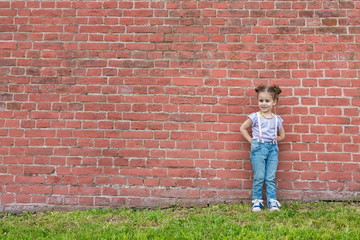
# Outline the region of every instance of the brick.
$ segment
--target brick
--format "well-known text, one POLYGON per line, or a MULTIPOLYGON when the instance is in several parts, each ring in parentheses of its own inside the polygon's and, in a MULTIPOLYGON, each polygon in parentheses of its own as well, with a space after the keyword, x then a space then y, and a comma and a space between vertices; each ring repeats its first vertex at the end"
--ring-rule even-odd
POLYGON ((319 152, 319 160, 326 161, 344 161, 346 162, 350 160, 350 154, 346 153, 347 154, 343 153, 322 153, 320 154, 319 152))
POLYGON ((320 181, 327 180, 334 180, 347 181, 351 180, 351 175, 347 174, 349 173, 339 172, 328 172, 324 173, 320 173, 318 177, 320 181))
POLYGON ((199 172, 197 170, 193 169, 169 169, 168 172, 168 176, 171 177, 197 177, 199 176, 199 172))
POLYGON ((339 124, 346 125, 350 123, 350 120, 348 118, 342 117, 318 117, 317 120, 318 123, 321 124, 339 124))
POLYGON ((319 136, 319 141, 323 142, 332 143, 349 143, 350 141, 350 137, 345 135, 321 135, 323 136, 319 136))
POLYGON ((29 166, 24 168, 24 174, 26 175, 43 174, 51 174, 56 170, 52 167, 35 167, 29 166))
POLYGON ((223 179, 232 178, 239 178, 241 179, 250 177, 250 173, 248 171, 232 170, 219 170, 217 171, 216 172, 216 176, 223 179))
POLYGON ((121 175, 128 176, 149 176, 150 174, 150 169, 141 169, 137 168, 135 169, 122 169, 120 172, 121 175))
POLYGON ((34 185, 30 185, 32 186, 23 186, 22 189, 22 193, 25 194, 51 194, 52 190, 52 187, 50 186, 34 185))
POLYGON ((17 48, 17 44, 14 42, 2 42, 0 46, 0 49, 15 49, 17 48))
POLYGON ((71 195, 100 195, 100 188, 98 187, 70 187, 70 191, 69 191, 71 195))

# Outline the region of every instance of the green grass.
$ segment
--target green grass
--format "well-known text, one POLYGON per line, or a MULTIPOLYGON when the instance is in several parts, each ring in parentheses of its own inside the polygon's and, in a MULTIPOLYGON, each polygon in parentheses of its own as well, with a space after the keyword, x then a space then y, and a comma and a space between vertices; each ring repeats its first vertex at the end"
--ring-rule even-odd
POLYGON ((158 239, 170 240, 177 239, 198 239, 287 239, 343 239, 356 240, 360 239, 360 204, 348 202, 344 203, 331 203, 321 202, 319 203, 292 203, 284 204, 281 212, 264 211, 260 213, 252 213, 250 205, 216 205, 204 208, 197 207, 193 208, 181 208, 177 207, 166 209, 156 209, 152 210, 146 209, 136 210, 127 208, 115 209, 98 209, 85 211, 63 212, 49 212, 34 214, 25 213, 19 216, 12 214, 6 214, 0 215, 0 239, 116 239, 129 239, 133 240, 158 239))

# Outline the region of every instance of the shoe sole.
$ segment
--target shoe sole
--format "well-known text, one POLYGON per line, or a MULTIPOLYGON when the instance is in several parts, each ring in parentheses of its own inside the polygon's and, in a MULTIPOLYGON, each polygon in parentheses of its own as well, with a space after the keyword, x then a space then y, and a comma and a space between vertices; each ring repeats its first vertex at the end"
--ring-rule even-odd
POLYGON ((277 208, 275 209, 268 209, 271 211, 279 211, 281 210, 277 208))

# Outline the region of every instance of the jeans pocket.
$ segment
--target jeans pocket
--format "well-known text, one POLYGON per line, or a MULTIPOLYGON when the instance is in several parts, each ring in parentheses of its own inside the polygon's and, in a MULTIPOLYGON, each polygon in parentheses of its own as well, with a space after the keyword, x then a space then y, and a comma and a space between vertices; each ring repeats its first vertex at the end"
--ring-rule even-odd
POLYGON ((257 151, 260 147, 260 143, 258 141, 254 140, 253 139, 251 146, 251 151, 257 151))

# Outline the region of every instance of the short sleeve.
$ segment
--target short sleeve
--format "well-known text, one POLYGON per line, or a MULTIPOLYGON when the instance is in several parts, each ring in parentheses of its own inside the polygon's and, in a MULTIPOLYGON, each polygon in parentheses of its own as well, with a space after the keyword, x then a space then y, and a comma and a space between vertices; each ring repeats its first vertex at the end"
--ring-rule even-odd
POLYGON ((257 124, 257 113, 255 113, 257 112, 253 113, 249 115, 248 114, 248 118, 252 121, 252 128, 255 124, 256 122, 257 124))
POLYGON ((279 132, 282 127, 283 125, 283 120, 280 116, 276 115, 276 116, 278 119, 278 129, 277 129, 279 132))

